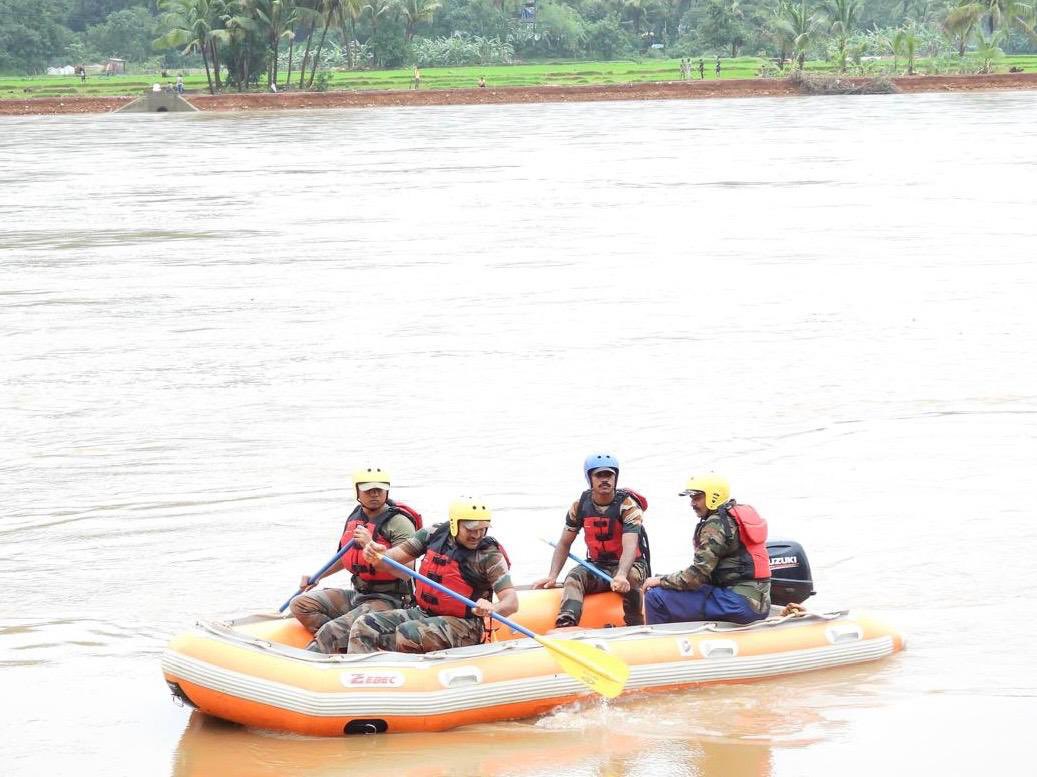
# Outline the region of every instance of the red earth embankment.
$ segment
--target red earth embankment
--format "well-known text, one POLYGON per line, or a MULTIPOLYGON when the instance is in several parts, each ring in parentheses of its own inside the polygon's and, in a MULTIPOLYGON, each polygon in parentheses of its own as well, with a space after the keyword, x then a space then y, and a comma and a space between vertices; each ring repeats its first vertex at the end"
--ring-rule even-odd
MULTIPOLYGON (((568 86, 544 86, 403 91, 347 91, 187 95, 189 101, 202 111, 274 110, 443 105, 684 99, 703 99, 735 97, 793 96, 803 94, 799 87, 785 79, 732 79, 716 80, 568 86)), ((996 90, 1037 90, 1037 73, 960 76, 903 76, 891 80, 900 92, 989 91, 996 90)), ((20 115, 105 112, 114 110, 130 101, 134 97, 108 97, 94 98, 64 97, 0 101, 0 115, 20 115)), ((866 83, 868 79, 846 78, 850 83, 866 83)))

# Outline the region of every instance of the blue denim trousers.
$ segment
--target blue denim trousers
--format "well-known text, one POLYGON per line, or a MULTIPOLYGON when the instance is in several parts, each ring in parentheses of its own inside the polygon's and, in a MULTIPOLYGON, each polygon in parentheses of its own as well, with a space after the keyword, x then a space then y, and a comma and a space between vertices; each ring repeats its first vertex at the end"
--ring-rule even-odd
POLYGON ((645 597, 646 624, 698 621, 724 621, 745 624, 764 619, 769 613, 756 613, 745 598, 727 588, 704 585, 694 591, 678 591, 654 587, 648 590, 645 597))

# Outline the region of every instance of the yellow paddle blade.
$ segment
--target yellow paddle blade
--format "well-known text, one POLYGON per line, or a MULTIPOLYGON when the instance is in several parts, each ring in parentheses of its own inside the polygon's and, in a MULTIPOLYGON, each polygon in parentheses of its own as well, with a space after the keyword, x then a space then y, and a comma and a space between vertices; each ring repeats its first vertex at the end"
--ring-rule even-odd
POLYGON ((630 673, 630 668, 623 660, 604 651, 594 645, 567 640, 560 640, 536 635, 537 641, 552 652, 557 662, 564 671, 596 692, 608 698, 616 697, 622 692, 630 673))

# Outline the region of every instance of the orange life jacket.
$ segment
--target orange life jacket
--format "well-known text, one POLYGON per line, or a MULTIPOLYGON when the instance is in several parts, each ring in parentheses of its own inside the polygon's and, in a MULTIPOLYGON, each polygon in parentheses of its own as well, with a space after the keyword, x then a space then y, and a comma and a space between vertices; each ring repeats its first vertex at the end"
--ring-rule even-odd
MULTIPOLYGON (((627 489, 617 489, 613 499, 603 514, 598 512, 592 500, 590 490, 584 491, 580 498, 577 510, 582 523, 589 560, 593 562, 604 561, 618 561, 622 553, 622 542, 623 526, 620 514, 621 503, 628 497, 633 498, 643 510, 647 509, 647 499, 637 492, 627 489)), ((647 536, 642 525, 639 537, 639 545, 635 559, 639 559, 646 555, 647 545, 647 536)))
MULTIPOLYGON (((402 514, 412 522, 416 530, 421 528, 423 524, 422 517, 418 512, 406 505, 387 500, 387 509, 373 520, 368 518, 359 504, 347 519, 339 544, 339 550, 352 540, 357 527, 363 526, 369 530, 375 542, 388 546, 390 541, 382 534, 383 527, 395 515, 402 514)), ((369 583, 382 583, 397 582, 398 578, 391 574, 386 567, 376 567, 365 560, 362 547, 354 546, 341 559, 343 568, 351 572, 356 576, 369 583)))
MULTIPOLYGON (((473 558, 477 551, 495 547, 503 554, 506 562, 511 566, 507 554, 499 542, 491 537, 484 537, 476 550, 469 549, 456 542, 450 543, 449 524, 445 523, 435 529, 429 537, 429 543, 419 570, 422 575, 474 601, 481 598, 492 600, 492 586, 478 574, 472 565, 473 558)), ((419 580, 415 584, 415 600, 418 606, 430 615, 443 615, 467 618, 475 617, 470 607, 419 580)))
MULTIPOLYGON (((732 500, 718 508, 717 514, 724 519, 725 531, 730 539, 732 524, 737 528, 739 542, 735 554, 721 559, 713 573, 711 580, 712 585, 730 586, 740 582, 754 580, 765 580, 771 578, 769 556, 766 546, 767 534, 767 523, 751 505, 737 504, 732 500)), ((705 520, 696 527, 695 542, 697 547, 699 531, 705 520)))

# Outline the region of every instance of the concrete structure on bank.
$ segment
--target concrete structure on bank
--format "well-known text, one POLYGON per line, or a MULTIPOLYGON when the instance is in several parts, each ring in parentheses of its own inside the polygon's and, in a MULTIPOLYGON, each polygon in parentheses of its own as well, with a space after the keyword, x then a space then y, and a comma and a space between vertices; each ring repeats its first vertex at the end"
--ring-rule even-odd
POLYGON ((119 108, 114 112, 198 112, 197 108, 177 93, 172 91, 153 91, 149 89, 142 96, 119 108))

